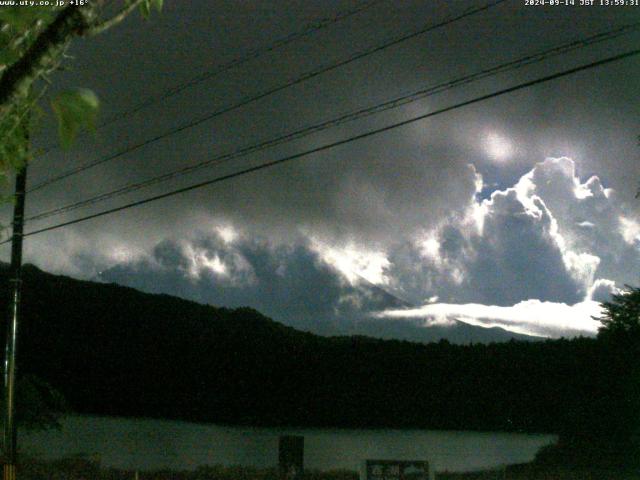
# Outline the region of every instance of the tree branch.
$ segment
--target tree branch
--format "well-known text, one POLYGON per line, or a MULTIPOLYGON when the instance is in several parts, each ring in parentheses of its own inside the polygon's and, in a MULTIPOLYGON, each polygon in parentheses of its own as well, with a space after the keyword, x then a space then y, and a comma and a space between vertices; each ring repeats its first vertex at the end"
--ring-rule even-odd
POLYGON ((17 97, 27 91, 33 82, 37 79, 39 74, 55 56, 56 52, 75 36, 83 35, 87 29, 91 27, 96 15, 98 2, 90 2, 89 4, 81 7, 69 6, 62 10, 53 21, 37 38, 21 58, 7 69, 0 78, 0 115, 4 113, 17 97))
POLYGON ((136 8, 145 0, 134 0, 126 6, 120 10, 120 12, 115 15, 111 18, 107 20, 97 23, 86 29, 84 35, 95 35, 101 33, 106 30, 116 25, 121 22, 136 8))

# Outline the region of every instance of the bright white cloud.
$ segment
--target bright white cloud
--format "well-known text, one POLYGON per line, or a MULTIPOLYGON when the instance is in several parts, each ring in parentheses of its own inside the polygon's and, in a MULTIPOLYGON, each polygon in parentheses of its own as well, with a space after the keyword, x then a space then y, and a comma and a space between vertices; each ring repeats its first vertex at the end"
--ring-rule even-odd
POLYGON ((184 242, 183 246, 183 250, 185 257, 188 261, 186 272, 192 280, 199 280, 204 271, 209 271, 221 276, 225 276, 227 272, 225 267, 216 254, 210 257, 207 251, 195 247, 190 242, 184 242))
POLYGON ((440 245, 440 241, 433 235, 426 238, 422 243, 422 252, 424 256, 432 258, 435 262, 439 262, 440 245))
POLYGON ((232 243, 238 238, 239 234, 237 230, 235 229, 233 225, 229 224, 225 224, 223 225, 219 225, 214 228, 216 232, 224 242, 228 243, 232 243))
POLYGON ((313 250, 318 253, 321 259, 341 273, 352 285, 357 285, 363 278, 371 283, 379 285, 386 285, 389 281, 386 271, 390 264, 384 252, 361 249, 353 245, 349 245, 345 247, 336 247, 328 245, 317 239, 312 239, 310 245, 313 250))
POLYGON ((585 300, 592 300, 598 302, 603 302, 611 300, 611 295, 619 293, 619 290, 616 286, 615 282, 611 280, 607 279, 596 279, 593 284, 589 290, 585 300))
POLYGON ((495 191, 485 200, 472 199, 464 215, 453 214, 416 240, 414 257, 409 250, 391 255, 393 283, 399 288, 410 288, 411 297, 416 300, 435 295, 450 303, 484 303, 490 305, 512 305, 534 297, 542 301, 574 304, 586 298, 599 280, 598 298, 605 296, 608 288, 598 278, 619 284, 633 283, 640 260, 639 224, 620 214, 616 197, 594 175, 583 182, 577 175, 575 162, 568 158, 549 158, 537 164, 510 188, 495 191), (422 266, 416 268, 417 260, 422 266))
POLYGON ((592 283, 596 276, 608 278, 620 284, 634 282, 637 277, 637 266, 640 259, 640 251, 635 240, 640 234, 640 226, 628 216, 623 214, 622 207, 612 190, 603 186, 601 181, 597 176, 593 175, 583 182, 577 174, 575 161, 566 157, 548 158, 543 162, 539 163, 526 175, 529 188, 527 195, 540 197, 552 213, 558 226, 558 231, 563 240, 563 251, 569 267, 576 267, 575 257, 582 257, 582 267, 572 271, 592 283), (585 272, 594 272, 589 281, 585 272))
MULTIPOLYGON (((549 158, 535 165, 509 188, 497 190, 481 200, 477 194, 485 191, 483 177, 471 166, 460 170, 466 177, 464 192, 457 192, 447 211, 428 217, 416 217, 410 229, 388 228, 396 234, 394 241, 365 241, 358 234, 335 236, 330 229, 321 234, 308 226, 300 225, 296 242, 268 236, 261 240, 242 222, 225 219, 200 219, 206 233, 172 240, 173 250, 162 251, 162 240, 151 251, 119 237, 105 236, 97 253, 93 241, 62 231, 59 244, 40 244, 38 236, 28 242, 31 255, 35 250, 48 259, 43 268, 75 274, 79 271, 100 270, 119 264, 135 264, 143 259, 159 272, 173 271, 199 288, 198 297, 209 299, 204 289, 233 287, 233 305, 245 302, 247 290, 259 291, 261 280, 268 284, 292 282, 308 290, 307 272, 289 259, 296 255, 322 272, 330 272, 327 288, 336 299, 330 308, 372 311, 361 306, 369 300, 354 290, 368 282, 380 285, 419 305, 429 299, 426 310, 385 312, 386 316, 421 314, 425 325, 445 325, 457 318, 479 326, 497 326, 520 333, 552 336, 596 333, 597 325, 589 317, 596 314, 597 302, 606 300, 619 284, 636 283, 640 252, 640 223, 627 212, 623 212, 614 194, 594 175, 583 182, 577 175, 575 162, 567 157, 549 158), (75 252, 92 250, 91 265, 75 252), (303 245, 311 251, 303 255, 294 245, 303 245)), ((395 194, 391 189, 376 197, 382 206, 395 194)), ((289 287, 283 290, 283 298, 297 298, 289 287)), ((421 187, 415 186, 416 202, 420 202, 421 187)), ((382 209, 399 216, 393 208, 382 209)), ((269 313, 277 309, 268 302, 269 313)), ((357 216, 355 210, 342 212, 357 216)), ((183 295, 192 285, 178 292, 183 295)), ((345 231, 353 226, 345 223, 345 231)))
POLYGON ((419 308, 404 310, 391 310, 378 313, 376 316, 382 318, 418 318, 441 323, 455 319, 471 324, 487 328, 494 327, 499 327, 516 333, 555 338, 565 336, 583 335, 588 336, 596 335, 600 323, 590 317, 600 315, 601 310, 598 302, 588 300, 571 305, 553 302, 543 302, 534 299, 523 301, 511 306, 502 306, 475 304, 451 304, 443 303, 427 304, 419 308))
POLYGON ((119 264, 133 262, 148 256, 148 252, 139 246, 125 241, 113 234, 107 234, 103 236, 99 248, 87 237, 72 230, 66 231, 62 230, 57 236, 34 236, 25 241, 24 249, 26 261, 31 261, 36 256, 39 260, 36 265, 49 272, 69 274, 80 278, 93 278, 99 271, 119 264))
MULTIPOLYGON (((251 265, 242 252, 238 250, 234 242, 239 238, 239 234, 231 228, 225 228, 222 232, 216 227, 214 236, 205 237, 198 235, 191 238, 186 238, 178 242, 171 243, 172 247, 179 250, 179 257, 175 252, 171 252, 172 259, 168 265, 164 264, 168 260, 163 253, 161 243, 147 261, 154 265, 156 270, 171 269, 177 270, 192 283, 209 278, 217 283, 221 282, 228 286, 251 285, 255 280, 255 273, 251 265), (181 258, 180 262, 174 262, 175 258, 181 258), (231 238, 229 232, 233 232, 231 238)), ((135 263, 130 261, 121 263, 135 263)))
POLYGON ((640 241, 640 224, 632 219, 627 218, 623 216, 619 216, 620 226, 619 230, 625 242, 631 245, 637 244, 635 243, 640 241))

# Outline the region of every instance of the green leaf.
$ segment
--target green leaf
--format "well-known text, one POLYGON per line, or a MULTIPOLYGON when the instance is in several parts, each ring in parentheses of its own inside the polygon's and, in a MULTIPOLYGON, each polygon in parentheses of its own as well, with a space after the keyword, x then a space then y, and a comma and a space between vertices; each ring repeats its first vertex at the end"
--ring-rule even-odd
POLYGON ((163 0, 143 0, 139 6, 140 12, 144 19, 148 19, 151 14, 152 10, 156 10, 158 12, 162 11, 163 5, 163 0))
POLYGON ((163 7, 163 0, 149 0, 150 2, 150 7, 154 9, 158 12, 161 12, 163 7))
POLYGON ((51 7, 35 6, 31 7, 19 6, 0 8, 0 21, 6 22, 14 27, 18 30, 24 29, 38 19, 47 20, 50 18, 55 9, 51 7))
POLYGON ((140 4, 139 6, 140 12, 143 18, 147 19, 150 16, 151 12, 151 0, 143 0, 140 4))
POLYGON ((65 148, 69 148, 75 139, 79 131, 83 129, 92 131, 95 130, 95 124, 99 107, 99 101, 95 93, 87 89, 76 89, 61 93, 52 100, 51 104, 58 120, 58 127, 61 144, 65 148))
POLYGON ((20 58, 19 52, 7 47, 0 49, 0 65, 9 66, 20 58))

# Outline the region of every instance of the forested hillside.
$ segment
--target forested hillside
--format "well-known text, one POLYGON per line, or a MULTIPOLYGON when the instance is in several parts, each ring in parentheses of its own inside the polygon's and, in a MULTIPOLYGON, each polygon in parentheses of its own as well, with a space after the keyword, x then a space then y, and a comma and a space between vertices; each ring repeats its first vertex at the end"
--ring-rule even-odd
POLYGON ((628 367, 628 359, 610 351, 593 338, 539 342, 510 342, 498 344, 455 345, 445 342, 423 344, 356 337, 321 337, 283 326, 250 309, 230 310, 206 306, 164 295, 152 295, 116 285, 87 282, 48 274, 29 266, 24 273, 24 319, 20 327, 19 366, 21 374, 36 374, 62 391, 74 412, 168 418, 236 424, 362 427, 407 427, 550 432, 579 431, 586 435, 621 422, 630 404, 620 386, 628 367))

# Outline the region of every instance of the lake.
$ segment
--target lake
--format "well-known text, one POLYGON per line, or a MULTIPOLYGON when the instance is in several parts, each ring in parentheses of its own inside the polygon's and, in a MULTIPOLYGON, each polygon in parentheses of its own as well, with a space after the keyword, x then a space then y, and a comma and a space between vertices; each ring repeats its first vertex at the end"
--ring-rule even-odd
POLYGON ((275 467, 278 460, 278 436, 283 435, 303 435, 305 439, 305 468, 325 470, 334 469, 358 470, 365 459, 388 459, 429 460, 437 471, 468 471, 530 461, 541 447, 557 440, 556 436, 482 432, 406 430, 362 430, 229 427, 176 421, 85 416, 70 416, 63 420, 63 430, 42 432, 21 433, 19 440, 20 448, 45 460, 79 454, 97 455, 104 466, 128 469, 150 470, 155 469, 193 469, 200 465, 212 464, 275 467))

